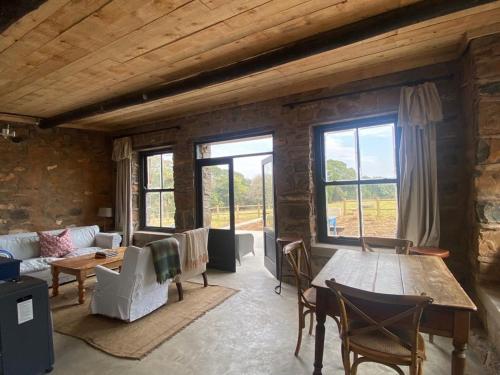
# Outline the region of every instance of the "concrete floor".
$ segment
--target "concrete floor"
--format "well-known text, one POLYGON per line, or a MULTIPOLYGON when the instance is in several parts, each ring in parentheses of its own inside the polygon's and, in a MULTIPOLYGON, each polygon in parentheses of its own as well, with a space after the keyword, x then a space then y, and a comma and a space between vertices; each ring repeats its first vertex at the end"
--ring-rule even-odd
MULTIPOLYGON (((285 285, 281 296, 274 293, 275 279, 263 268, 263 252, 259 245, 256 256, 246 255, 234 274, 209 272, 209 283, 238 288, 240 292, 199 319, 175 336, 164 343, 141 361, 114 358, 77 339, 56 333, 54 338, 56 360, 53 375, 74 374, 125 375, 131 374, 204 375, 286 375, 313 374, 314 338, 305 333, 299 358, 293 355, 297 331, 296 292, 291 286, 285 285)), ((423 373, 432 375, 449 374, 452 345, 449 339, 435 337, 435 344, 427 343, 427 358, 423 373)), ((340 357, 340 347, 337 329, 333 322, 329 321, 326 328, 324 374, 343 374, 340 357)), ((360 365, 358 375, 394 374, 394 371, 379 365, 367 363, 360 365)), ((485 374, 474 353, 468 351, 467 374, 485 374)))

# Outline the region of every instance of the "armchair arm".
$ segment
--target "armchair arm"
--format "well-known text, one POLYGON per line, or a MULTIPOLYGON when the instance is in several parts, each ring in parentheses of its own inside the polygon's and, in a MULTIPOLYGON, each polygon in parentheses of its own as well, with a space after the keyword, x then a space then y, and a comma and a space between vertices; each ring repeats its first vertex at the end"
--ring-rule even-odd
POLYGON ((98 233, 95 238, 96 246, 105 249, 112 249, 117 248, 121 245, 122 237, 117 233, 98 233))
POLYGON ((114 283, 118 278, 120 274, 117 272, 113 270, 107 268, 100 265, 95 266, 95 273, 98 283, 102 285, 110 285, 114 283))

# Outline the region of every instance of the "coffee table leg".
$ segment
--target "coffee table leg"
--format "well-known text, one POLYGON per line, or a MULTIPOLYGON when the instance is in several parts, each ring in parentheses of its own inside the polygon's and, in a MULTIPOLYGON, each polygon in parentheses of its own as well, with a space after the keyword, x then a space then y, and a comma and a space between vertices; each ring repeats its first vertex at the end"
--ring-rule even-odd
POLYGON ((53 266, 52 267, 52 296, 56 296, 58 295, 59 279, 59 270, 57 267, 53 266))
POLYGON ((79 304, 83 304, 85 300, 85 290, 84 283, 86 278, 86 274, 82 272, 81 271, 77 277, 78 285, 78 294, 79 298, 78 300, 79 304))

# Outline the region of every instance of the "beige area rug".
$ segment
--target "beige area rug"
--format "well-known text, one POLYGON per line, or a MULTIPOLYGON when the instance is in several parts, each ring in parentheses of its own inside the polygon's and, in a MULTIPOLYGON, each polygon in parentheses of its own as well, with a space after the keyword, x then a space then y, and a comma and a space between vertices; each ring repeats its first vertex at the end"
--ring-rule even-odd
POLYGON ((144 357, 154 349, 210 310, 222 303, 239 291, 229 288, 212 285, 205 288, 200 284, 187 282, 183 283, 184 291, 184 300, 179 303, 175 283, 170 286, 168 303, 154 312, 132 323, 126 323, 118 320, 96 315, 91 315, 89 308, 92 290, 95 283, 95 277, 86 280, 86 302, 82 305, 77 305, 77 283, 70 283, 59 287, 59 296, 51 298, 54 330, 59 333, 75 337, 83 340, 92 346, 116 357, 135 359, 140 359, 144 357))

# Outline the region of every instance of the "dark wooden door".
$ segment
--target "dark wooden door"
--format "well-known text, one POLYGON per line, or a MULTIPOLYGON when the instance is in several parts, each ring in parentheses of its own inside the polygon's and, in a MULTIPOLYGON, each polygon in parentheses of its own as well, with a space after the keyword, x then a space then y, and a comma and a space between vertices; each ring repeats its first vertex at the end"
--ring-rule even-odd
POLYGON ((263 208, 263 228, 264 250, 264 263, 266 268, 276 277, 278 277, 278 258, 276 242, 276 221, 275 198, 274 187, 273 164, 273 158, 272 155, 262 160, 263 208))
POLYGON ((197 221, 198 227, 202 227, 209 228, 208 248, 209 256, 209 260, 208 267, 225 271, 236 272, 235 245, 234 197, 233 164, 232 158, 214 158, 212 159, 202 159, 197 161, 197 221))

